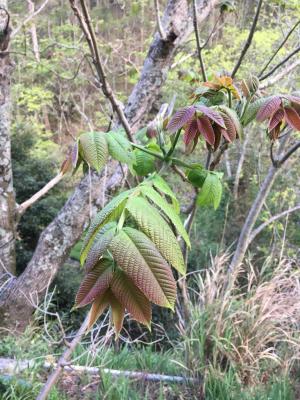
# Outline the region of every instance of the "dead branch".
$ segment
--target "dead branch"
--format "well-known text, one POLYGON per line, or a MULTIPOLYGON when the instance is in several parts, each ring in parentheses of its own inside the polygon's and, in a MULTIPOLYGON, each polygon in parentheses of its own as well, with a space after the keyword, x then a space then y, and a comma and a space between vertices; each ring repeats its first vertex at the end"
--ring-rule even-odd
POLYGON ((155 12, 156 13, 157 27, 159 34, 162 40, 166 41, 166 34, 161 23, 159 7, 159 0, 154 0, 155 12))
POLYGON ((45 0, 36 11, 28 16, 15 30, 13 30, 11 37, 13 37, 19 33, 19 32, 22 28, 24 26, 32 19, 40 13, 46 6, 49 1, 50 0, 45 0))

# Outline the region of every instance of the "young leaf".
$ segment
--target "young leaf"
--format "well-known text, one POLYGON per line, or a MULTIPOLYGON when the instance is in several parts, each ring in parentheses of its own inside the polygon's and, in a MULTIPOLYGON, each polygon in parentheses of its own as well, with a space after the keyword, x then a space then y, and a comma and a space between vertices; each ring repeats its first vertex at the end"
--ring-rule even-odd
POLYGON ((143 194, 145 196, 161 209, 162 212, 167 216, 174 226, 179 234, 185 241, 189 248, 190 246, 190 241, 187 233, 178 215, 165 199, 158 194, 154 189, 147 185, 141 185, 141 191, 143 194))
POLYGON ((215 141, 215 135, 212 126, 208 117, 207 117, 204 116, 197 119, 198 127, 200 132, 203 136, 206 142, 213 146, 215 141))
POLYGON ((85 269, 86 273, 90 272, 96 263, 97 263, 108 247, 115 234, 117 226, 116 222, 112 222, 103 226, 96 235, 93 243, 87 256, 85 264, 85 269))
POLYGON ((208 173, 200 193, 199 194, 197 200, 198 205, 203 206, 209 206, 213 205, 214 209, 217 209, 220 203, 222 195, 222 184, 217 174, 213 173, 208 173))
POLYGON ((154 171, 155 171, 155 157, 150 154, 146 153, 141 150, 138 149, 134 150, 135 160, 133 167, 138 176, 145 176, 154 171))
POLYGON ((197 121, 195 119, 191 119, 186 125, 184 134, 183 139, 185 145, 189 145, 189 143, 193 141, 197 135, 198 129, 197 121))
POLYGON ((232 109, 226 106, 220 106, 220 108, 226 116, 226 118, 222 113, 228 134, 232 141, 237 136, 242 139, 243 132, 243 128, 240 120, 235 110, 232 109), (235 134, 233 134, 233 129, 235 130, 235 134), (229 132, 230 129, 230 134, 229 132))
POLYGON ((81 284, 77 294, 75 303, 77 307, 83 307, 88 304, 92 302, 99 296, 103 295, 109 287, 112 277, 112 265, 110 260, 105 259, 100 261, 99 261, 97 265, 87 274, 81 284))
POLYGON ((95 217, 92 221, 84 240, 81 252, 80 259, 81 264, 83 264, 86 258, 91 246, 98 231, 106 224, 114 220, 120 216, 126 204, 127 200, 129 196, 132 192, 132 190, 128 190, 119 194, 119 195, 113 198, 95 217))
POLYGON ((109 248, 114 258, 118 265, 151 302, 164 307, 168 307, 173 309, 176 296, 176 285, 170 268, 148 237, 142 233, 132 228, 127 227, 120 231, 110 244, 109 248))
POLYGON ((291 128, 295 130, 300 131, 300 117, 294 108, 289 107, 285 107, 284 110, 285 117, 286 121, 291 128))
POLYGON ((131 145, 129 141, 124 137, 120 131, 118 132, 117 132, 112 131, 105 134, 106 140, 107 140, 108 148, 109 153, 113 159, 117 160, 123 163, 130 164, 133 162, 133 155, 131 145))
POLYGON ((151 179, 151 181, 154 187, 159 191, 171 198, 173 206, 177 214, 179 214, 180 210, 180 206, 178 201, 174 193, 164 179, 157 174, 155 174, 151 179))
POLYGON ((149 301, 146 297, 133 283, 126 275, 123 271, 117 270, 114 275, 111 285, 111 290, 114 295, 120 303, 125 307, 135 320, 145 325, 150 329, 151 317, 151 305, 149 301))
POLYGON ((269 132, 273 130, 277 125, 281 123, 281 122, 284 117, 284 112, 282 108, 281 108, 275 112, 271 118, 269 124, 268 128, 269 132))
POLYGON ((224 121, 222 117, 218 112, 211 108, 203 105, 197 105, 196 107, 197 111, 199 111, 205 115, 207 117, 223 128, 226 129, 226 127, 224 121))
POLYGON ((157 210, 149 204, 150 203, 141 197, 136 197, 127 202, 126 208, 132 216, 141 229, 152 241, 154 243, 161 254, 170 264, 182 274, 185 274, 186 269, 181 250, 179 245, 172 231, 165 220, 161 216, 157 210))
POLYGON ((207 171, 203 169, 203 167, 199 165, 200 166, 195 166, 195 168, 188 170, 187 175, 188 180, 192 183, 193 186, 200 188, 202 188, 203 185, 207 176, 207 171))
POLYGON ((101 296, 98 296, 93 303, 90 311, 89 314, 88 330, 91 329, 94 324, 101 315, 109 305, 108 298, 109 288, 108 291, 101 296))
POLYGON ((257 114, 256 119, 261 122, 272 116, 279 108, 281 105, 281 98, 278 96, 272 96, 268 98, 268 99, 260 108, 257 114))
POLYGON ((107 295, 107 298, 111 307, 111 319, 113 323, 115 330, 117 336, 118 336, 123 326, 123 324, 125 313, 125 307, 119 301, 115 296, 111 290, 110 289, 107 295))
POLYGON ((168 124, 167 129, 172 133, 174 133, 184 126, 193 116, 195 113, 195 107, 193 106, 189 106, 178 110, 171 119, 169 123, 168 124))
POLYGON ((83 157, 88 164, 92 167, 98 172, 101 170, 106 163, 108 159, 108 149, 106 140, 104 134, 97 132, 88 132, 80 135, 79 139, 83 155, 83 157))
POLYGON ((260 98, 251 103, 250 103, 241 119, 242 125, 245 126, 246 126, 255 119, 258 111, 270 98, 271 97, 266 97, 268 98, 260 98))

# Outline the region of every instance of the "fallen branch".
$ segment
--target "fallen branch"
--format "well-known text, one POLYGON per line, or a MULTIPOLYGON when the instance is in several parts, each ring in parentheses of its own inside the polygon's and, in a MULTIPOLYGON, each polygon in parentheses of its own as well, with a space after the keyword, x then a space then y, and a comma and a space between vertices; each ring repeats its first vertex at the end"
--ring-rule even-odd
POLYGON ((34 204, 42 197, 46 194, 55 186, 61 181, 64 175, 61 171, 58 175, 57 175, 50 181, 40 190, 36 193, 29 199, 24 202, 17 208, 17 212, 19 217, 23 215, 26 210, 34 204))

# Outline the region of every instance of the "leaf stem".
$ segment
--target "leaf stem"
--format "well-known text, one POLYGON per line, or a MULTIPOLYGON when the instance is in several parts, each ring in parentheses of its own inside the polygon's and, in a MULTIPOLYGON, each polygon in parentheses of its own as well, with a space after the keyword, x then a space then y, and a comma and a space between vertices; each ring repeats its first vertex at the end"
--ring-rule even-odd
POLYGON ((165 157, 165 161, 168 161, 173 153, 175 149, 179 139, 181 130, 180 128, 176 133, 176 135, 173 143, 170 149, 165 157))
POLYGON ((163 161, 165 160, 164 156, 161 155, 155 152, 151 152, 153 151, 147 149, 144 147, 139 145, 132 142, 130 142, 133 147, 138 149, 155 157, 163 161))

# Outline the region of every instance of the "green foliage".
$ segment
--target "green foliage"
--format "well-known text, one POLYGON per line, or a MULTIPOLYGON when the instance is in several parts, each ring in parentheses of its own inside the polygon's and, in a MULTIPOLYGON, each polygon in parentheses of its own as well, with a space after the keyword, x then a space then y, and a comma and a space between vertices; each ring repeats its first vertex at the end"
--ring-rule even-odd
POLYGON ((206 177, 201 190, 197 198, 197 202, 199 206, 213 206, 215 210, 218 208, 221 201, 222 193, 222 185, 221 180, 222 174, 219 173, 209 172, 206 177))

